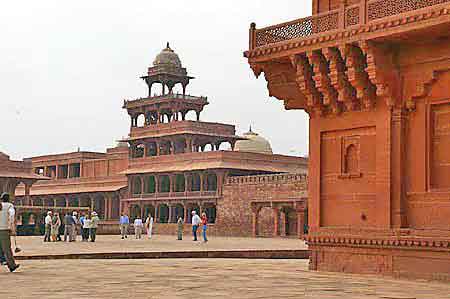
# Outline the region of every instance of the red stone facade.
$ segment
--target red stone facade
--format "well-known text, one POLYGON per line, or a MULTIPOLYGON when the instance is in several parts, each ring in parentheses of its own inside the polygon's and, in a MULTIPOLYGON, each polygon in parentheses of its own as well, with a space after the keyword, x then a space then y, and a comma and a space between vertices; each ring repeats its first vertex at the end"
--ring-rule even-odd
POLYGON ((284 101, 286 109, 303 109, 310 115, 309 214, 310 229, 307 238, 311 251, 311 269, 317 270, 384 274, 450 280, 450 4, 449 0, 399 0, 323 1, 313 1, 314 13, 311 17, 260 29, 253 24, 250 29, 250 50, 244 53, 257 76, 264 72, 270 95, 284 101))
POLYGON ((306 215, 307 205, 307 179, 306 174, 281 174, 277 175, 264 175, 254 176, 232 177, 228 178, 223 189, 223 195, 218 204, 218 214, 216 226, 220 227, 220 234, 225 236, 264 237, 274 237, 283 236, 302 237, 307 223, 306 215))

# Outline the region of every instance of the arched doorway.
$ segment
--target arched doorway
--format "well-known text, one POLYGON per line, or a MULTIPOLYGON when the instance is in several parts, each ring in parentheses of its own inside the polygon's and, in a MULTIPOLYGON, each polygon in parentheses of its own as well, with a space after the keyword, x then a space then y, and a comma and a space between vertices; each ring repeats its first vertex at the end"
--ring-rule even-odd
POLYGON ((160 204, 158 208, 158 217, 159 223, 168 223, 169 219, 169 208, 167 204, 160 204))

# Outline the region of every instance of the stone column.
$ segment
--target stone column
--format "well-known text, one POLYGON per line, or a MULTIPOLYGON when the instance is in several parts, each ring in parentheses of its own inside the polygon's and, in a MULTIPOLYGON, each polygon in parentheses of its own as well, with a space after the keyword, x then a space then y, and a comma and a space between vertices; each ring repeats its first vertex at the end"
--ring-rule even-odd
POLYGON ((24 181, 25 187, 25 195, 24 200, 25 198, 23 205, 27 206, 31 205, 30 188, 32 183, 28 181, 26 181, 25 183, 24 181))
POLYGON ((258 207, 254 206, 253 208, 252 206, 252 235, 255 239, 258 235, 258 211, 259 211, 258 207))
POLYGON ((160 154, 160 142, 159 141, 155 141, 156 149, 156 156, 159 156, 160 154))
POLYGON ((139 176, 139 178, 141 182, 141 190, 140 194, 141 192, 141 198, 144 193, 144 184, 145 182, 142 176, 139 176))
POLYGON ((158 197, 159 189, 159 175, 157 174, 154 175, 155 183, 155 196, 158 197))
POLYGON ((305 215, 305 210, 301 209, 298 209, 300 210, 297 210, 297 233, 299 238, 303 238, 304 234, 305 215))
POLYGON ((167 207, 168 205, 168 223, 172 223, 173 212, 173 208, 172 206, 168 204, 167 207))
POLYGON ((277 207, 273 207, 274 228, 273 235, 275 237, 279 236, 279 208, 277 207))
POLYGON ((285 211, 281 211, 280 214, 280 221, 281 225, 280 230, 280 236, 285 237, 287 235, 286 228, 286 223, 288 220, 288 215, 285 211))
POLYGON ((169 174, 169 192, 172 193, 174 192, 174 176, 173 174, 169 174))
POLYGON ((204 173, 202 172, 199 173, 200 181, 200 191, 203 192, 204 177, 204 173))
POLYGON ((159 206, 157 203, 155 206, 155 214, 154 221, 155 223, 159 222, 159 206))
POLYGON ((186 223, 188 219, 188 209, 186 205, 183 205, 184 217, 184 222, 186 223))

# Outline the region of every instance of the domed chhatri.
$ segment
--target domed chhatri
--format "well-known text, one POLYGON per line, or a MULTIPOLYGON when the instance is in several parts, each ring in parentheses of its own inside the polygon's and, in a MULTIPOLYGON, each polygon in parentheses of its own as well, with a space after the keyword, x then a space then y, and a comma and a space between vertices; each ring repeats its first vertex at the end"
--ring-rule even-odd
POLYGON ((186 68, 183 68, 179 56, 170 47, 169 43, 167 43, 166 47, 157 55, 153 62, 153 66, 149 67, 148 70, 147 76, 140 77, 147 83, 149 90, 149 97, 151 97, 151 91, 153 83, 158 83, 162 85, 163 95, 166 94, 167 89, 170 95, 171 94, 174 86, 177 84, 181 84, 183 89, 183 95, 185 95, 187 85, 188 85, 190 80, 195 78, 188 76, 186 68))
POLYGON ((241 140, 237 141, 235 147, 235 151, 248 152, 254 153, 269 154, 273 154, 270 142, 266 139, 258 134, 252 131, 251 126, 249 131, 242 135, 248 140, 241 140))
POLYGON ((167 45, 156 57, 153 63, 154 66, 165 65, 170 65, 174 66, 178 68, 182 68, 182 66, 181 61, 179 57, 170 47, 169 43, 167 43, 167 45))

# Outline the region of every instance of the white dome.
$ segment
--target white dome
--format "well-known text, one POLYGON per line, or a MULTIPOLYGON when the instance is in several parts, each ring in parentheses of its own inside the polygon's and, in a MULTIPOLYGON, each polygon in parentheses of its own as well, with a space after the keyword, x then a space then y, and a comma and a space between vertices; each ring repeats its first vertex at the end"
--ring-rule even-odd
POLYGON ((269 141, 258 134, 254 132, 250 128, 249 132, 243 134, 243 137, 247 138, 247 140, 241 140, 237 141, 235 147, 235 151, 248 152, 266 154, 273 154, 270 142, 269 141))

